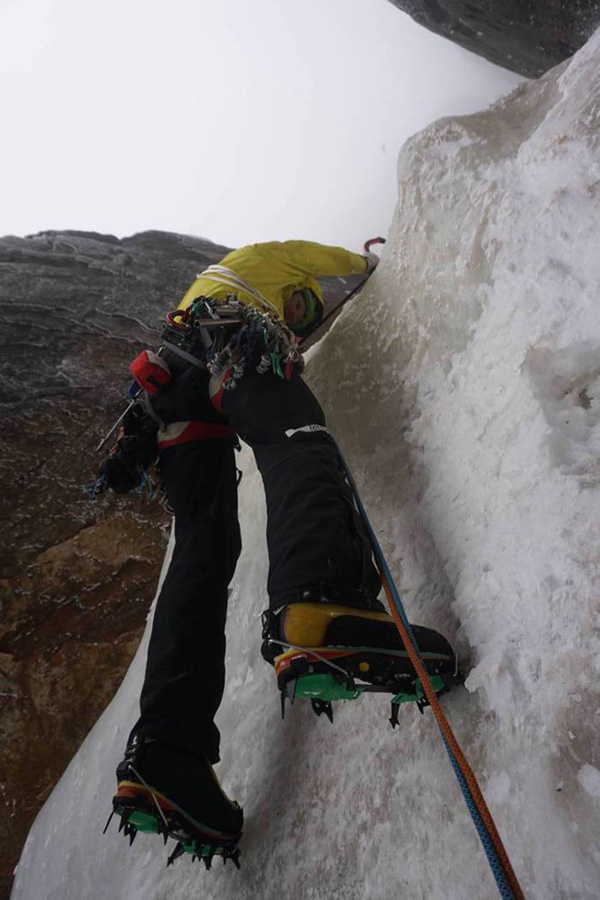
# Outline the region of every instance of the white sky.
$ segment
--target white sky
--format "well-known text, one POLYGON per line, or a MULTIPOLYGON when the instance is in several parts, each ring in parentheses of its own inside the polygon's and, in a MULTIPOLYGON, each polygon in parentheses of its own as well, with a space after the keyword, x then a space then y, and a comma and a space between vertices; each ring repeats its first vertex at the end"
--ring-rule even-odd
POLYGON ((396 200, 395 164, 400 146, 409 135, 441 116, 479 111, 520 80, 419 27, 386 0, 106 0, 95 4, 73 0, 0 0, 0 97, 2 109, 0 234, 22 235, 50 228, 96 230, 122 236, 151 228, 194 234, 228 245, 295 237, 345 245, 357 251, 365 238, 387 230, 396 200))

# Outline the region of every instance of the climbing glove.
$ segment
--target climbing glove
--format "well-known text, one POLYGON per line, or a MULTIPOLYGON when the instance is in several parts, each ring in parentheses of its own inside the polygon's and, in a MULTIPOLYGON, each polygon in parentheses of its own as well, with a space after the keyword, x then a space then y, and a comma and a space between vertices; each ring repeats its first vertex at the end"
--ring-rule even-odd
POLYGON ((144 473, 154 462, 157 456, 156 435, 157 426, 140 405, 136 404, 127 415, 116 443, 100 467, 99 475, 104 487, 110 487, 115 493, 124 494, 138 487, 143 479, 144 473))

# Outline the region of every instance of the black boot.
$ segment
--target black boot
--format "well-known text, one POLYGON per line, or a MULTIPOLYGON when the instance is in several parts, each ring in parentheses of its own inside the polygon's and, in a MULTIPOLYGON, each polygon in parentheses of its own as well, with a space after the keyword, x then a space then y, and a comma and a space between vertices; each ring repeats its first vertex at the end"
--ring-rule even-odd
POLYGON ((243 813, 240 807, 225 795, 208 760, 157 741, 140 739, 134 735, 116 772, 118 785, 113 802, 114 811, 124 819, 129 826, 134 825, 138 830, 153 831, 174 837, 182 843, 182 850, 207 858, 215 854, 237 859, 236 848, 242 833, 243 813))

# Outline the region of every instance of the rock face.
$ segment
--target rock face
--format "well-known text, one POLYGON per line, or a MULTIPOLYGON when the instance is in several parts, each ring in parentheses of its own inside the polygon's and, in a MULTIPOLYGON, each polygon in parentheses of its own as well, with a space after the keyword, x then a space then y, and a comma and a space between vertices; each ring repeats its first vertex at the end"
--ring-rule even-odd
MULTIPOLYGON (((144 505, 138 498, 104 495, 95 505, 82 493, 82 485, 94 480, 100 459, 93 449, 122 411, 128 382, 128 363, 146 346, 157 346, 164 312, 175 307, 198 271, 222 258, 229 249, 198 238, 149 231, 127 239, 77 232, 47 232, 27 238, 0 238, 0 312, 2 327, 0 418, 0 475, 3 487, 0 520, 0 773, 0 900, 8 899, 14 866, 31 822, 69 760, 116 690, 139 642, 166 546, 171 521, 159 505, 144 505)), ((334 305, 356 280, 329 278, 325 296, 334 305)))
POLYGON ((228 249, 194 238, 150 232, 124 240, 95 234, 46 232, 27 239, 0 239, 0 306, 2 321, 0 471, 2 480, 0 618, 0 761, 2 800, 0 819, 0 897, 7 898, 20 846, 39 807, 93 723, 112 696, 135 651, 154 591, 171 522, 160 506, 107 495, 94 505, 83 495, 82 485, 94 479, 99 461, 93 448, 123 409, 129 362, 144 345, 156 345, 161 317, 178 299, 200 268, 221 258, 228 249))
POLYGON ((417 23, 498 65, 528 77, 537 77, 572 55, 583 45, 600 23, 600 3, 595 0, 491 0, 389 0, 397 7, 411 16, 417 23))

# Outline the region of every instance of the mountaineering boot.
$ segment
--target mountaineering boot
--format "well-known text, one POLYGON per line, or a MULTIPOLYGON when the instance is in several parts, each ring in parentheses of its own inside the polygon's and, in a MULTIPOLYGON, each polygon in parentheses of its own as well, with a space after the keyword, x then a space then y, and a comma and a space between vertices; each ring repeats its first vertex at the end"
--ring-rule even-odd
POLYGON ((225 795, 210 764, 207 759, 151 739, 140 738, 135 734, 130 740, 124 757, 116 771, 118 785, 113 801, 113 811, 122 818, 121 826, 132 841, 138 831, 157 833, 175 838, 178 842, 169 862, 185 852, 203 859, 208 868, 214 855, 230 858, 238 865, 239 850, 238 843, 242 833, 243 813, 240 807, 225 795))
MULTIPOLYGON (((407 700, 421 701, 423 694, 415 672, 392 617, 385 612, 328 602, 296 602, 276 610, 263 612, 263 658, 274 666, 280 691, 289 697, 302 696, 329 701, 333 699, 353 699, 359 695, 356 681, 365 682, 376 690, 387 690, 407 700)), ((434 688, 440 693, 459 681, 456 655, 448 641, 435 630, 419 626, 411 627, 428 673, 435 679, 434 688)))

